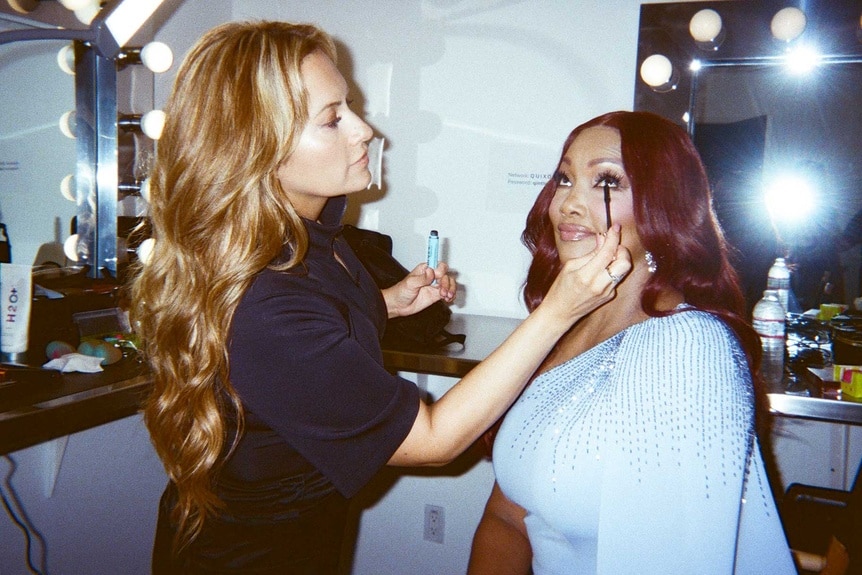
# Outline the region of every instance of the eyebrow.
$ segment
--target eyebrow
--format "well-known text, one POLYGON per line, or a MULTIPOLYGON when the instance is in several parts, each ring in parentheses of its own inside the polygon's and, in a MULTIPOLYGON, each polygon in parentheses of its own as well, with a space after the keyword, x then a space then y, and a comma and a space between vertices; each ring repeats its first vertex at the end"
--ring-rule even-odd
POLYGON ((341 101, 334 101, 322 106, 321 106, 319 110, 314 113, 313 117, 317 117, 331 109, 337 109, 341 105, 341 101))
POLYGON ((590 167, 605 163, 609 163, 617 165, 622 167, 622 160, 618 158, 604 157, 602 158, 597 158, 589 161, 588 164, 590 167))

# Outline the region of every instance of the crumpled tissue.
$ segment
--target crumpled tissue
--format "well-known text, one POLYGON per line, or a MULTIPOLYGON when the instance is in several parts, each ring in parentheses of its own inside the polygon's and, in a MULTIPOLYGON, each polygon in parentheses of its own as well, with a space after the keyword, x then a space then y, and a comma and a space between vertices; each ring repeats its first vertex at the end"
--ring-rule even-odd
POLYGON ((71 372, 94 373, 104 371, 101 365, 102 358, 75 353, 70 353, 51 360, 42 366, 44 369, 52 369, 66 373, 71 372))

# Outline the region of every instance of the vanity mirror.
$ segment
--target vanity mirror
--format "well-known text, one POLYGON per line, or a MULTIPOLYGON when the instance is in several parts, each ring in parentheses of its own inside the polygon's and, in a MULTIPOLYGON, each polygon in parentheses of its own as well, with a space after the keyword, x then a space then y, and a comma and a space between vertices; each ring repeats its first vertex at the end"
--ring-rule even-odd
POLYGON ((646 3, 641 8, 634 109, 655 111, 687 127, 703 157, 714 189, 716 213, 736 253, 734 262, 741 275, 750 308, 765 290, 767 270, 776 257, 786 256, 794 266, 792 279, 799 312, 830 302, 849 304, 862 293, 860 285, 862 222, 852 220, 862 209, 862 160, 859 155, 862 125, 862 5, 859 0, 753 1, 646 3))
MULTIPOLYGON (((28 165, 39 165, 46 162, 62 165, 71 172, 73 184, 67 185, 66 195, 72 198, 75 206, 72 229, 66 229, 67 221, 58 215, 54 239, 64 238, 65 256, 77 266, 86 266, 92 278, 106 274, 117 277, 129 252, 119 219, 123 215, 137 216, 134 205, 131 214, 124 214, 122 200, 139 195, 152 147, 152 139, 157 139, 164 119, 160 111, 152 111, 152 71, 166 71, 173 57, 166 46, 153 43, 142 48, 126 46, 164 0, 85 0, 81 2, 43 2, 18 0, 7 4, 25 16, 3 16, 11 25, 0 31, 0 47, 7 58, 0 65, 13 63, 18 48, 44 50, 47 43, 70 46, 69 57, 57 58, 74 77, 73 104, 63 128, 75 140, 73 157, 66 165, 60 157, 53 157, 48 146, 22 156, 28 165), (47 25, 59 10, 72 9, 73 3, 76 8, 72 19, 66 10, 63 22, 47 25)), ((32 83, 20 96, 39 88, 39 82, 32 83)), ((27 227, 30 217, 24 217, 20 223, 27 227)), ((44 190, 32 190, 33 195, 46 194, 44 190)), ((57 264, 66 259, 61 256, 52 260, 57 264)), ((45 86, 43 91, 53 91, 53 87, 45 86)), ((19 258, 18 263, 32 263, 19 258)))
MULTIPOLYGON (((77 212, 74 196, 63 197, 60 183, 76 169, 76 142, 64 135, 60 128, 60 117, 75 108, 74 78, 61 70, 57 63, 58 50, 69 44, 63 41, 47 41, 39 43, 20 43, 0 45, 0 84, 3 96, 0 106, 0 221, 6 225, 12 246, 11 254, 13 263, 55 262, 62 265, 65 261, 62 243, 68 236, 70 222, 77 212)), ((0 13, 0 32, 16 29, 29 29, 33 27, 0 13)))

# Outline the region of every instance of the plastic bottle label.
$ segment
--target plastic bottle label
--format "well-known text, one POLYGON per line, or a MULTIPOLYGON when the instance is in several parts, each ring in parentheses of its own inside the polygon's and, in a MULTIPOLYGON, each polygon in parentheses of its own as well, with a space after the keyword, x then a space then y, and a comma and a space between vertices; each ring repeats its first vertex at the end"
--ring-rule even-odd
POLYGON ((763 338, 783 339, 785 332, 785 323, 784 319, 776 319, 754 318, 752 323, 755 331, 763 338))

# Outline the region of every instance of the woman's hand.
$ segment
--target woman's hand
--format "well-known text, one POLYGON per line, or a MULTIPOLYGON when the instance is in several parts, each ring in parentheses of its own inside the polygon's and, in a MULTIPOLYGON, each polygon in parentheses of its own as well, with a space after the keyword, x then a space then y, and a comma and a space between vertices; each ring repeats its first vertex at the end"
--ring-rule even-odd
POLYGON ((402 280, 393 286, 382 290, 382 294, 386 303, 389 318, 410 315, 416 313, 440 300, 450 303, 454 300, 457 290, 457 283, 448 273, 448 265, 442 262, 435 268, 431 268, 424 263, 418 265, 402 280))
POLYGON ((540 307, 551 308, 558 317, 567 318, 573 323, 614 297, 617 284, 632 268, 630 251, 620 244, 620 229, 618 225, 614 225, 605 236, 597 234, 596 241, 596 250, 582 257, 570 259, 564 263, 560 272, 550 288, 540 307))

